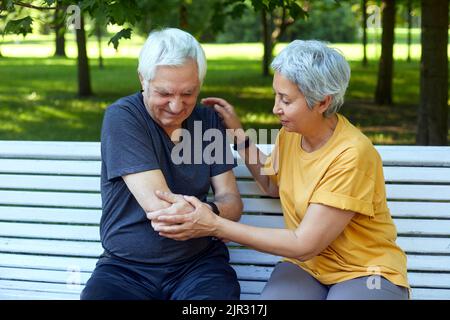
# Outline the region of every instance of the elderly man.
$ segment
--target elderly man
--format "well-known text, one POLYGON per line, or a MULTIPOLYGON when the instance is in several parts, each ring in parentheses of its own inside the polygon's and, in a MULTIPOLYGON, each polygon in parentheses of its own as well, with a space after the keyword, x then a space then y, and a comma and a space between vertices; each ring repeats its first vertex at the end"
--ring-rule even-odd
MULTIPOLYGON (((235 272, 229 264, 229 252, 222 241, 193 232, 187 232, 182 239, 173 240, 162 236, 154 230, 159 224, 148 219, 147 213, 168 207, 176 213, 190 213, 194 208, 180 196, 173 201, 167 202, 158 198, 154 191, 160 190, 178 194, 189 194, 202 200, 221 217, 235 221, 239 220, 242 206, 232 169, 235 165, 234 161, 207 161, 174 161, 174 149, 181 143, 187 146, 200 144, 202 152, 207 145, 197 129, 201 123, 201 134, 210 129, 219 129, 225 141, 225 131, 217 114, 210 108, 197 105, 197 97, 206 72, 206 59, 201 46, 189 33, 176 29, 164 29, 150 34, 140 53, 138 71, 142 91, 116 101, 105 111, 101 140, 102 168, 101 178, 102 214, 100 225, 101 242, 104 250, 91 277, 81 295, 81 299, 172 299, 177 300, 196 299, 239 299, 240 289, 235 272), (214 202, 205 202, 211 186, 214 191, 214 202), (190 133, 193 143, 187 144, 182 131, 190 133)), ((216 146, 215 160, 220 155, 230 154, 226 142, 216 146)), ((195 157, 195 150, 183 148, 183 159, 192 152, 195 157)))

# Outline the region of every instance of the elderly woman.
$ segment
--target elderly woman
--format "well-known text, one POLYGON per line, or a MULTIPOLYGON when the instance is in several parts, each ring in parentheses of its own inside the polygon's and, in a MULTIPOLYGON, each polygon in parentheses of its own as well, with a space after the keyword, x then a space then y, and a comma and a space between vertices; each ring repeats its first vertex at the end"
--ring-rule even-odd
MULTIPOLYGON (((213 106, 222 117, 227 128, 235 129, 237 148, 259 186, 269 196, 280 197, 286 229, 274 229, 254 227, 224 219, 214 213, 204 204, 192 197, 184 197, 197 209, 191 214, 176 214, 173 208, 153 212, 150 216, 160 224, 156 227, 160 235, 180 240, 207 235, 230 240, 266 252, 285 257, 276 267, 261 295, 261 299, 409 299, 405 254, 396 244, 396 231, 387 204, 381 158, 369 139, 365 136, 343 116, 337 113, 342 104, 350 76, 350 68, 344 57, 337 51, 318 41, 301 41, 297 40, 288 45, 273 61, 272 66, 274 70, 273 87, 275 98, 273 113, 278 116, 282 126, 273 153, 267 157, 246 137, 232 106, 221 98, 209 98, 202 100, 204 104, 213 106), (255 164, 248 162, 252 153, 257 153, 259 161, 255 164)), ((161 192, 160 197, 172 203, 175 196, 161 192)))

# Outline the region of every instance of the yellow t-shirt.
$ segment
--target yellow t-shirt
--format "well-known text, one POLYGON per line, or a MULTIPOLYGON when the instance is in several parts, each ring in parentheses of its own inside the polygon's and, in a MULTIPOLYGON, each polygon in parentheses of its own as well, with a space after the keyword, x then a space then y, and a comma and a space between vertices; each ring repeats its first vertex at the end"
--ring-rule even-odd
POLYGON ((406 255, 396 243, 397 232, 387 206, 384 177, 381 158, 369 139, 364 135, 343 116, 338 114, 338 123, 332 136, 323 147, 309 154, 301 148, 301 134, 280 130, 274 150, 267 160, 265 168, 273 170, 271 178, 278 184, 285 223, 288 229, 296 229, 301 222, 310 203, 322 204, 357 213, 339 236, 324 250, 317 256, 305 262, 290 258, 283 259, 298 265, 322 283, 328 285, 363 276, 379 274, 398 285, 408 287, 406 263, 406 255))

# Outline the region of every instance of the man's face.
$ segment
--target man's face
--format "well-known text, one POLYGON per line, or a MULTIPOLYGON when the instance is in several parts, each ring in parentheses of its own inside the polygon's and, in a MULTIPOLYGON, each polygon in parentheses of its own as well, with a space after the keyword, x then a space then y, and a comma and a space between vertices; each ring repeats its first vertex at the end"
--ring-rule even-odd
POLYGON ((188 59, 182 66, 158 66, 155 73, 153 80, 149 82, 148 88, 143 94, 146 107, 152 117, 166 132, 170 137, 174 130, 181 128, 182 123, 191 113, 195 107, 200 87, 197 65, 192 59, 188 59))

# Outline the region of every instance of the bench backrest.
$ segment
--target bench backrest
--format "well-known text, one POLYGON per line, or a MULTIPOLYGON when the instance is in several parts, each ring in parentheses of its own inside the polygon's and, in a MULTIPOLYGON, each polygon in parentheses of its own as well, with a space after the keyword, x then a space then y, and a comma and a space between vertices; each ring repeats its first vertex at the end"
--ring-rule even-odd
MULTIPOLYGON (((102 250, 100 242, 98 225, 101 213, 100 185, 99 181, 100 165, 99 142, 46 142, 0 141, 0 296, 22 299, 77 299, 80 291, 89 277, 102 250)), ((414 299, 450 299, 450 147, 377 146, 383 160, 389 205, 398 231, 398 243, 408 254, 408 272, 414 299)), ((261 253, 231 242, 230 247, 231 261, 238 274, 242 289, 242 298, 247 299, 257 298, 279 257, 261 253)), ((235 170, 244 203, 244 215, 241 221, 253 225, 271 227, 284 227, 279 200, 263 197, 246 168, 241 164, 235 170)), ((272 145, 263 145, 263 149, 270 152, 272 145)))

